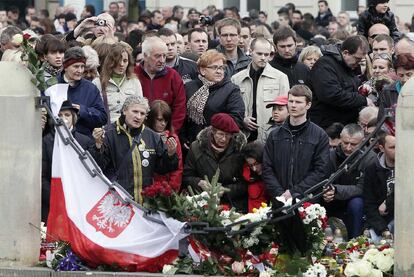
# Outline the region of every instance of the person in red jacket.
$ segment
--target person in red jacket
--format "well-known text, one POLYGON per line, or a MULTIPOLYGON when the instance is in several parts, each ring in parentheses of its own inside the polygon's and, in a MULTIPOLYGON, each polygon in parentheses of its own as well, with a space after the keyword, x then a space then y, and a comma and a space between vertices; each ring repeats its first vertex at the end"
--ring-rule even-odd
POLYGON ((266 189, 261 176, 262 174, 262 160, 263 154, 264 144, 258 141, 253 142, 249 143, 244 147, 243 152, 245 162, 243 166, 243 177, 248 185, 248 212, 252 212, 253 208, 260 208, 262 202, 267 203, 269 199, 267 194, 266 189))
POLYGON ((166 61, 167 47, 164 41, 157 37, 150 37, 145 39, 142 45, 143 61, 144 62, 135 67, 135 71, 141 83, 143 94, 151 103, 155 100, 163 100, 169 105, 172 111, 172 125, 176 133, 178 133, 184 121, 186 114, 186 95, 183 82, 181 76, 173 69, 166 66, 166 61))
POLYGON ((183 166, 181 146, 178 137, 174 131, 171 123, 172 121, 172 114, 171 110, 169 106, 165 101, 161 100, 155 100, 151 103, 150 110, 147 117, 146 126, 147 126, 159 134, 160 134, 161 138, 165 143, 169 137, 173 137, 177 143, 177 147, 176 151, 178 158, 178 169, 167 174, 162 175, 154 173, 154 182, 161 182, 166 181, 174 191, 179 191, 181 185, 183 170, 183 166))

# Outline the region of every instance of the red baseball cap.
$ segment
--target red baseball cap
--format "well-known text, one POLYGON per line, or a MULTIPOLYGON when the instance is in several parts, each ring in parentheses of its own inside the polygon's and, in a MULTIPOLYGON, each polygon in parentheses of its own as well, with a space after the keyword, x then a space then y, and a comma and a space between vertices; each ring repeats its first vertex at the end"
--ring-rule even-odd
POLYGON ((266 105, 266 108, 269 108, 274 106, 275 105, 279 105, 284 106, 288 104, 288 96, 286 95, 280 95, 282 96, 277 96, 272 102, 266 105))

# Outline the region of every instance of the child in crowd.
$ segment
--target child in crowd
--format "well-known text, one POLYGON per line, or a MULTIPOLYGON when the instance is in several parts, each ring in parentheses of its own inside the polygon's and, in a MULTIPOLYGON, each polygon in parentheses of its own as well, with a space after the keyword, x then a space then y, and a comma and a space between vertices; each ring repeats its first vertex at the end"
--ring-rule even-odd
POLYGON ((275 100, 272 102, 266 105, 266 108, 272 108, 272 117, 269 119, 268 126, 266 129, 265 140, 266 140, 268 136, 271 132, 273 130, 277 127, 283 124, 283 123, 286 119, 288 116, 287 103, 288 105, 288 96, 284 95, 280 96, 277 96, 275 100))
POLYGON ((358 34, 368 37, 368 31, 371 26, 375 24, 380 23, 386 25, 390 31, 390 35, 395 42, 399 40, 400 34, 397 28, 394 15, 390 10, 388 4, 389 0, 368 0, 369 8, 364 12, 360 15, 357 27, 358 34))
POLYGON ((248 185, 248 212, 252 212, 254 208, 259 209, 262 203, 267 203, 269 199, 266 190, 264 183, 261 176, 262 174, 262 160, 263 154, 264 144, 258 141, 248 143, 243 150, 243 154, 245 162, 243 166, 243 177, 248 185))
POLYGON ((173 137, 177 143, 177 147, 176 151, 179 160, 178 169, 167 174, 163 175, 158 174, 154 173, 154 182, 160 181, 158 182, 166 181, 170 186, 170 187, 176 191, 179 191, 182 179, 183 167, 182 154, 181 147, 178 136, 174 133, 173 128, 171 122, 171 118, 172 114, 171 109, 165 101, 161 100, 154 100, 151 104, 150 111, 147 118, 146 125, 160 135, 165 144, 169 137, 173 137))

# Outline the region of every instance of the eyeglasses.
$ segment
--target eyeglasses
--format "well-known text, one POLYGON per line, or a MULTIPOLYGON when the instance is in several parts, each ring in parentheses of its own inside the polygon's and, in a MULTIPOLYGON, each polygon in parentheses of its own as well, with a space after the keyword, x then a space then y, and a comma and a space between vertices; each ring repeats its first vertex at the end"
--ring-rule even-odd
POLYGON ((223 138, 229 139, 234 135, 231 133, 227 133, 216 131, 213 132, 213 133, 216 137, 220 139, 223 138))
POLYGON ((211 69, 214 71, 222 70, 225 71, 227 67, 226 65, 219 66, 217 65, 213 65, 205 67, 211 69))
POLYGON ((228 38, 229 37, 233 39, 239 36, 237 35, 239 34, 230 33, 232 34, 220 34, 220 37, 224 38, 228 38))
POLYGON ((373 59, 373 61, 377 59, 381 59, 386 60, 392 63, 393 61, 392 62, 392 58, 389 54, 385 53, 380 53, 378 54, 374 54, 373 59))

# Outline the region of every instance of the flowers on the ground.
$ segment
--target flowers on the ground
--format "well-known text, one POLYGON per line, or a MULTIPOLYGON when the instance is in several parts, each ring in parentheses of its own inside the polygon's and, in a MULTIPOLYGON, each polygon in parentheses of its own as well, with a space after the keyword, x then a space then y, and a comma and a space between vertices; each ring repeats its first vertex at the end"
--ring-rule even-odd
POLYGON ((309 267, 307 271, 302 275, 305 277, 325 277, 327 276, 327 272, 325 267, 321 264, 319 263, 315 263, 315 264, 309 267))

